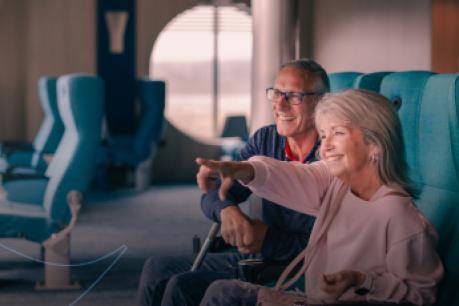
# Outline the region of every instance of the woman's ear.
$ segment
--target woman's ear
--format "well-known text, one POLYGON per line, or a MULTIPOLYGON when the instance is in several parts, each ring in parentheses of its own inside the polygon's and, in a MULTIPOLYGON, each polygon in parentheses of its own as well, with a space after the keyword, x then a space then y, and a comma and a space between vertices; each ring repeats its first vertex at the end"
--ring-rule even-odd
POLYGON ((380 151, 379 149, 376 145, 372 144, 370 146, 370 151, 369 160, 376 163, 379 160, 380 156, 380 151))

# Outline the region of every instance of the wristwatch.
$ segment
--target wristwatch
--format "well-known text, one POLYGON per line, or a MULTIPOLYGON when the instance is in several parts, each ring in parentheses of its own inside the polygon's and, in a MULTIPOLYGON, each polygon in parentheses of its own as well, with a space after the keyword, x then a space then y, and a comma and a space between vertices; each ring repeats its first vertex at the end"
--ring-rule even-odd
POLYGON ((364 295, 368 294, 371 290, 373 286, 373 278, 371 277, 367 274, 365 274, 365 278, 362 284, 355 288, 354 293, 355 293, 359 295, 364 295))

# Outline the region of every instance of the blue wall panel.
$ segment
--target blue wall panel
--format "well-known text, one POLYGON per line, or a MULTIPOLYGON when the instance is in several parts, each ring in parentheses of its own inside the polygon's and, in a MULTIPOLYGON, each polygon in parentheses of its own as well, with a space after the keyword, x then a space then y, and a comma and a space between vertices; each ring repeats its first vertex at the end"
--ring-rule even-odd
POLYGON ((105 99, 105 106, 106 116, 109 132, 112 134, 131 134, 135 129, 134 99, 135 93, 135 0, 98 0, 97 17, 97 64, 98 74, 104 79, 106 92, 105 99), (106 16, 106 12, 126 12, 128 16, 126 26, 120 28, 124 29, 124 42, 122 45, 122 51, 113 52, 110 47, 110 33, 106 16))

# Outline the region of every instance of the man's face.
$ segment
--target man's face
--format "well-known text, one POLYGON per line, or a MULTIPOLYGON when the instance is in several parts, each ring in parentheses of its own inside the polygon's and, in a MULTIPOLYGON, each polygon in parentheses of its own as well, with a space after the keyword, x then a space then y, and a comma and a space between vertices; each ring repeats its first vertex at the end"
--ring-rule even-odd
MULTIPOLYGON (((278 133, 283 136, 296 138, 305 136, 314 131, 313 115, 315 106, 317 102, 317 96, 305 96, 300 104, 296 105, 292 105, 287 102, 284 97, 272 100, 272 106, 274 118, 278 133)), ((299 69, 290 67, 285 67, 278 72, 273 88, 283 92, 296 92, 300 93, 307 92, 313 92, 316 90, 315 85, 315 81, 312 74, 306 73, 299 69)))

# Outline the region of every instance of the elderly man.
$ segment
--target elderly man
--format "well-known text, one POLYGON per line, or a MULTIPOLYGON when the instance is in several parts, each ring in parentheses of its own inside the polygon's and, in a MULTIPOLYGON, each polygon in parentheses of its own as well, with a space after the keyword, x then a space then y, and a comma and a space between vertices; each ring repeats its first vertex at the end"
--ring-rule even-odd
MULTIPOLYGON (((202 196, 201 204, 204 214, 214 221, 221 223, 221 232, 224 240, 229 244, 237 247, 238 252, 209 254, 197 272, 189 272, 192 262, 191 258, 168 257, 159 258, 151 257, 145 263, 139 285, 138 296, 138 305, 198 305, 209 285, 215 280, 232 278, 239 261, 250 256, 262 257, 266 263, 286 264, 298 254, 307 244, 314 221, 313 217, 292 211, 267 200, 263 199, 263 220, 253 220, 241 211, 237 204, 246 200, 252 192, 236 182, 229 191, 226 202, 218 199, 218 179, 214 188, 202 196)), ((250 139, 240 154, 240 160, 245 160, 255 155, 262 155, 285 161, 297 161, 305 163, 313 161, 318 144, 318 137, 314 127, 313 114, 316 105, 322 95, 330 89, 327 75, 323 68, 312 60, 302 59, 289 62, 281 66, 273 86, 266 90, 267 99, 272 105, 275 124, 261 128, 250 139)), ((197 176, 207 177, 209 173, 201 172, 197 176)))

